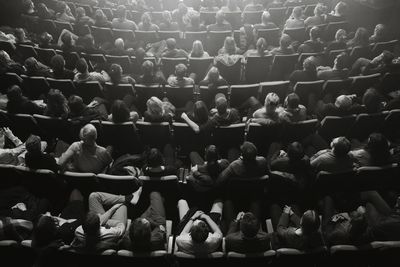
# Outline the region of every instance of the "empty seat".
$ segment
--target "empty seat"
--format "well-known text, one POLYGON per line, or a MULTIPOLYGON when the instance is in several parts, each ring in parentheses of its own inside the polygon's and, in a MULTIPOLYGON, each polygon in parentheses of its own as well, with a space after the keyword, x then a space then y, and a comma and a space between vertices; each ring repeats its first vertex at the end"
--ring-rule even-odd
POLYGON ((167 85, 165 88, 166 96, 171 103, 177 108, 180 109, 180 108, 184 108, 188 101, 193 101, 193 93, 194 87, 190 85, 191 86, 179 87, 172 87, 167 85))
POLYGON ((380 81, 381 77, 381 73, 375 73, 377 74, 373 74, 364 76, 359 76, 349 77, 352 81, 351 86, 351 94, 355 94, 359 97, 363 96, 366 90, 377 85, 380 81))
POLYGON ((233 65, 229 66, 226 65, 218 61, 216 65, 219 71, 221 76, 229 83, 227 84, 239 84, 241 80, 242 67, 242 63, 240 59, 238 59, 233 65))
POLYGON ((186 157, 190 152, 195 151, 200 152, 198 153, 203 153, 205 147, 211 143, 211 136, 209 132, 203 132, 195 133, 192 128, 185 123, 180 123, 174 122, 172 126, 173 132, 174 143, 177 149, 178 155, 186 157))
POLYGON ((398 73, 387 73, 383 75, 380 85, 380 91, 384 94, 389 94, 400 89, 400 74, 398 73))
POLYGON ((379 112, 381 113, 369 114, 359 114, 351 128, 350 127, 347 136, 348 136, 352 138, 355 138, 361 141, 364 141, 369 135, 370 134, 374 132, 380 131, 389 112, 379 112))
POLYGON ((83 101, 85 104, 89 104, 93 99, 93 98, 98 97, 104 98, 102 87, 98 81, 87 81, 89 82, 78 83, 76 92, 81 98, 82 96, 83 101))
POLYGON ((42 139, 47 141, 51 141, 57 138, 66 142, 66 143, 70 143, 72 142, 69 130, 69 125, 67 121, 61 118, 56 118, 42 115, 34 114, 33 116, 38 125, 41 130, 42 135, 42 139))
POLYGON ((308 37, 306 33, 306 29, 304 27, 302 28, 285 28, 283 32, 283 33, 287 34, 291 37, 292 41, 297 41, 301 43, 302 43, 307 40, 308 37))
POLYGON ((288 81, 273 81, 271 82, 264 82, 260 83, 260 93, 258 97, 259 101, 262 103, 264 103, 266 95, 271 92, 276 93, 279 97, 282 104, 289 90, 289 86, 290 82, 288 81))
POLYGON ((271 69, 270 78, 270 80, 274 81, 281 80, 288 80, 288 76, 292 73, 298 60, 299 55, 297 54, 293 54, 291 55, 275 55, 271 69))
POLYGON ((383 42, 379 42, 374 44, 371 52, 373 57, 377 56, 383 52, 385 50, 392 52, 394 52, 395 48, 398 43, 398 40, 390 40, 392 41, 383 42))
POLYGON ((356 119, 356 115, 351 115, 349 116, 342 117, 330 116, 326 116, 321 122, 321 126, 318 130, 318 134, 322 136, 327 142, 330 142, 333 138, 346 135, 348 130, 354 123, 356 119))
POLYGON ((20 44, 16 46, 16 50, 20 57, 22 61, 25 61, 27 58, 32 57, 33 57, 39 60, 39 56, 38 55, 33 47, 34 46, 20 44))
POLYGON ((263 11, 244 11, 242 14, 243 19, 243 23, 246 24, 250 24, 252 25, 261 23, 261 18, 263 11))
POLYGON ((267 81, 269 77, 268 77, 270 70, 271 64, 272 66, 273 56, 271 55, 267 56, 261 57, 252 56, 246 58, 245 75, 245 79, 247 83, 255 83, 267 81))
POLYGON ((11 57, 13 57, 15 55, 16 49, 15 45, 13 43, 6 41, 0 41, 0 50, 3 50, 7 52, 10 56, 11 57))
POLYGON ((300 99, 300 103, 306 106, 307 107, 309 107, 311 103, 310 101, 310 97, 314 97, 318 99, 322 92, 323 84, 324 86, 324 81, 320 80, 316 81, 306 82, 297 82, 295 86, 294 87, 294 92, 298 95, 300 99))
POLYGON ((207 25, 214 24, 216 21, 216 12, 214 11, 201 11, 200 14, 200 20, 204 23, 202 24, 207 25))
POLYGON ((238 148, 242 145, 244 141, 245 131, 245 123, 238 123, 227 126, 222 126, 216 127, 213 133, 213 144, 217 144, 219 151, 223 157, 226 157, 229 149, 234 148, 238 148))
POLYGON ((279 8, 269 8, 268 10, 271 16, 271 20, 278 26, 282 26, 283 25, 285 21, 285 17, 287 8, 286 7, 283 7, 279 8))
POLYGON ((231 24, 233 30, 239 30, 242 25, 242 20, 241 13, 240 11, 238 12, 224 12, 225 14, 225 20, 231 24))
POLYGON ((266 155, 268 151, 269 147, 272 142, 276 142, 281 139, 282 129, 282 124, 273 124, 266 126, 264 125, 260 125, 256 123, 250 123, 249 126, 246 138, 246 140, 251 142, 258 148, 258 152, 262 155, 266 155))
POLYGON ((400 125, 400 109, 395 109, 397 110, 391 110, 388 115, 385 119, 384 124, 382 128, 382 132, 386 135, 385 136, 391 140, 395 140, 395 139, 400 137, 400 128, 397 126, 400 125))
POLYGON ((126 42, 133 42, 135 39, 135 35, 133 31, 132 30, 116 29, 112 29, 112 33, 115 39, 120 38, 121 38, 126 42))
POLYGON ((96 43, 98 44, 102 44, 107 42, 111 42, 114 39, 112 30, 109 28, 104 28, 93 26, 92 25, 91 30, 92 34, 96 43))
POLYGON ((258 92, 260 87, 259 84, 251 84, 247 85, 232 85, 230 88, 231 92, 230 97, 230 106, 233 107, 237 108, 239 107, 252 96, 257 98, 258 92))
POLYGON ((318 120, 317 119, 313 119, 309 120, 286 124, 284 125, 283 138, 288 143, 296 141, 300 141, 309 136, 315 133, 319 124, 318 120))
POLYGON ((8 114, 8 118, 10 119, 11 123, 10 128, 13 132, 15 136, 16 136, 23 142, 32 134, 42 136, 41 130, 40 129, 36 121, 33 116, 26 114, 8 114))
POLYGON ((60 90, 66 98, 76 93, 76 89, 74 84, 71 80, 67 79, 59 79, 47 78, 47 82, 49 83, 50 88, 60 90))
POLYGON ((214 59, 211 57, 203 58, 199 58, 189 57, 189 68, 188 73, 195 73, 196 75, 196 83, 204 79, 213 62, 214 59))
POLYGON ((21 75, 21 77, 23 80, 23 89, 24 95, 33 100, 40 99, 47 95, 50 89, 50 87, 46 79, 47 78, 42 77, 21 75))
POLYGON ((99 182, 99 188, 101 191, 119 195, 124 195, 131 194, 137 190, 139 186, 138 185, 137 180, 138 179, 133 176, 128 175, 124 176, 111 175, 105 174, 99 174, 98 173, 97 178, 99 182))
POLYGON ((54 49, 47 49, 36 47, 35 46, 35 50, 38 55, 39 58, 41 62, 48 66, 51 66, 51 61, 52 57, 56 55, 56 53, 54 49))
POLYGON ((105 55, 105 57, 107 61, 107 63, 112 64, 119 64, 122 68, 124 74, 128 74, 131 73, 131 64, 130 57, 126 55, 127 56, 119 56, 105 55))
POLYGON ((342 94, 347 94, 349 93, 352 82, 352 80, 351 79, 348 79, 344 80, 327 80, 323 86, 322 95, 328 95, 332 97, 332 102, 338 96, 342 94))
POLYGON ((187 59, 185 58, 170 58, 162 57, 161 60, 161 69, 165 77, 168 78, 170 75, 175 73, 175 66, 179 64, 183 64, 187 65, 187 59))
POLYGON ((279 46, 279 41, 281 33, 281 31, 279 28, 275 28, 273 29, 258 29, 256 33, 258 38, 264 38, 267 42, 267 44, 275 47, 279 46))
POLYGON ((114 100, 118 100, 116 99, 123 100, 125 96, 131 95, 135 95, 135 91, 132 84, 120 84, 116 85, 109 82, 108 81, 105 85, 105 95, 108 101, 112 104, 114 100))
POLYGON ((151 147, 155 147, 160 149, 162 150, 166 144, 170 143, 171 139, 170 131, 170 127, 169 123, 165 122, 161 123, 154 123, 138 121, 136 125, 139 131, 140 137, 143 145, 151 147))
POLYGON ((158 36, 156 31, 135 31, 135 36, 138 41, 143 44, 143 48, 144 47, 148 44, 150 44, 158 41, 158 36))

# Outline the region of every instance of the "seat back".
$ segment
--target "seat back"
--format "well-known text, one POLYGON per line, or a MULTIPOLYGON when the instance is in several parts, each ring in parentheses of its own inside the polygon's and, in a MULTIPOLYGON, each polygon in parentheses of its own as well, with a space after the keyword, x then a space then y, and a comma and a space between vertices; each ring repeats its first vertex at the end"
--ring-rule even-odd
POLYGON ((250 200, 260 199, 263 194, 266 183, 269 177, 268 175, 263 175, 265 176, 259 177, 234 178, 228 180, 226 187, 227 196, 234 201, 245 201, 249 203, 252 201, 250 200))
POLYGON ((87 81, 89 82, 78 83, 77 86, 77 95, 78 95, 83 98, 83 103, 88 104, 92 101, 94 97, 99 97, 104 98, 102 87, 98 81, 87 81))
POLYGON ((208 71, 211 67, 214 59, 212 57, 204 58, 196 58, 190 57, 189 60, 189 69, 188 73, 195 73, 196 75, 196 83, 204 79, 208 71))
POLYGON ((206 45, 208 53, 209 51, 210 56, 214 56, 217 55, 218 51, 223 45, 226 37, 228 36, 232 36, 232 32, 230 31, 209 31, 208 34, 207 44, 206 45))
POLYGON ((143 113, 146 109, 146 104, 147 100, 153 96, 155 96, 162 100, 165 95, 164 93, 164 89, 163 85, 159 84, 143 85, 145 84, 135 84, 135 89, 137 94, 138 100, 138 108, 141 113, 143 113))
POLYGON ((293 123, 286 124, 284 127, 284 135, 283 139, 288 143, 301 140, 315 133, 319 124, 318 120, 316 119, 312 119, 310 120, 309 120, 293 123))
POLYGON ((327 80, 323 86, 322 94, 326 96, 327 95, 328 95, 333 98, 332 99, 332 100, 336 99, 336 97, 342 94, 345 94, 349 92, 351 87, 352 81, 351 79, 348 79, 344 80, 327 80))
POLYGON ((259 84, 251 84, 247 85, 233 85, 229 88, 231 89, 230 100, 229 102, 231 107, 233 107, 237 108, 240 106, 252 96, 257 97, 259 89, 259 84))
POLYGON ((206 106, 210 109, 215 106, 215 95, 219 93, 223 93, 226 97, 228 100, 228 95, 229 87, 227 86, 220 86, 216 88, 210 88, 207 86, 200 86, 199 88, 200 98, 204 103, 205 101, 206 106))
POLYGON ((285 21, 285 17, 287 8, 285 7, 281 7, 279 8, 269 8, 268 10, 271 16, 271 20, 279 27, 283 25, 285 21))
POLYGON ((267 125, 260 125, 256 123, 250 123, 249 126, 246 138, 246 141, 252 142, 257 148, 260 154, 266 155, 270 145, 273 142, 279 141, 282 133, 282 124, 274 124, 266 126, 267 125))
POLYGON ((11 123, 10 127, 14 134, 16 136, 23 142, 25 142, 28 137, 32 134, 36 135, 43 136, 39 127, 36 121, 33 116, 26 114, 8 114, 8 118, 10 119, 11 123))
POLYGON ((165 40, 169 38, 174 38, 176 41, 178 45, 177 45, 180 49, 181 47, 179 45, 181 42, 181 32, 179 31, 158 31, 158 35, 160 39, 161 40, 165 40))
POLYGON ((356 119, 356 115, 351 115, 349 116, 342 117, 330 116, 326 116, 321 122, 321 126, 318 130, 318 134, 322 136, 327 142, 330 142, 333 138, 346 135, 348 130, 354 123, 356 119))
POLYGON ((121 84, 115 85, 111 83, 107 82, 105 85, 105 88, 106 96, 111 105, 115 99, 116 101, 117 99, 122 100, 127 96, 129 95, 133 96, 134 94, 134 89, 132 85, 130 84, 121 84))
POLYGON ((207 25, 214 24, 216 21, 216 12, 214 11, 201 11, 200 14, 200 20, 205 24, 203 25, 207 25))
POLYGON ((126 42, 133 42, 135 38, 135 35, 133 31, 131 30, 116 29, 112 29, 112 32, 115 39, 120 38, 121 38, 126 42))
POLYGON ((23 79, 15 73, 7 72, 0 76, 0 91, 2 94, 6 94, 8 89, 13 85, 17 85, 21 87, 23 83, 23 79))
POLYGON ((107 61, 107 63, 111 64, 116 63, 114 64, 118 64, 122 67, 123 71, 124 74, 128 74, 132 72, 131 68, 131 64, 130 57, 128 56, 116 56, 106 55, 105 57, 107 61))
POLYGON ((23 80, 23 91, 25 96, 28 96, 29 99, 33 100, 42 99, 40 98, 47 95, 50 89, 50 87, 48 83, 44 77, 35 76, 31 76, 21 75, 21 77, 23 80))
POLYGON ((324 81, 320 80, 317 81, 305 82, 297 82, 295 86, 294 87, 294 92, 298 95, 300 99, 300 103, 308 107, 310 96, 314 95, 318 98, 321 94, 324 81))
POLYGON ((398 43, 398 40, 390 40, 392 41, 383 42, 379 42, 375 44, 372 48, 372 56, 375 57, 382 53, 382 52, 386 50, 392 52, 394 52, 395 48, 398 43))
POLYGON ((354 46, 350 53, 350 60, 349 64, 351 65, 359 58, 365 58, 370 59, 372 58, 372 54, 369 46, 361 47, 363 46, 356 46, 355 48, 354 46))
POLYGON ((98 44, 102 44, 111 40, 114 40, 114 38, 112 30, 109 28, 105 28, 93 26, 91 28, 91 32, 93 36, 96 43, 98 44))
POLYGON ((143 145, 151 147, 155 147, 160 149, 162 150, 166 144, 170 143, 170 136, 171 138, 170 131, 170 127, 169 123, 165 122, 161 123, 153 123, 137 121, 136 125, 139 130, 139 134, 141 138, 143 145))
POLYGON ((205 266, 214 267, 221 266, 224 262, 224 256, 223 252, 215 252, 210 254, 204 255, 195 255, 189 254, 179 251, 175 251, 174 254, 179 265, 179 266, 184 267, 198 267, 205 266))
MULTIPOLYGON (((190 51, 192 49, 192 45, 194 41, 199 40, 203 43, 203 46, 207 47, 207 32, 205 31, 201 31, 203 32, 185 32, 185 38, 183 50, 184 48, 186 51, 190 51)), ((208 49, 207 50, 208 52, 208 49)))
POLYGON ((307 40, 306 30, 303 26, 302 28, 285 28, 283 32, 284 33, 289 35, 293 41, 297 41, 301 43, 302 43, 307 40))
POLYGON ((40 132, 44 135, 40 136, 45 140, 49 141, 58 138, 68 143, 71 141, 69 129, 69 125, 67 121, 61 118, 57 118, 46 116, 35 114, 33 116, 38 125, 40 129, 40 132))
POLYGON ((6 41, 0 41, 0 50, 3 50, 7 52, 10 56, 11 57, 13 57, 15 55, 16 49, 15 45, 13 43, 6 41))
POLYGON ((395 91, 399 90, 400 86, 400 74, 396 73, 385 73, 380 84, 380 89, 383 94, 388 94, 394 91, 395 91))
POLYGON ((161 60, 161 69, 165 77, 168 78, 170 75, 175 73, 175 66, 179 64, 182 64, 187 65, 187 59, 185 58, 168 58, 162 57, 161 60))
POLYGON ((243 19, 243 23, 246 24, 250 24, 252 25, 261 23, 261 18, 263 11, 244 11, 242 14, 243 19))
POLYGON ((56 55, 56 53, 54 49, 47 49, 36 47, 35 46, 35 50, 38 55, 41 62, 48 66, 51 66, 51 61, 52 57, 56 55))
POLYGON ((139 187, 137 180, 138 179, 133 176, 120 176, 104 174, 99 174, 98 173, 97 178, 99 182, 99 188, 102 192, 106 192, 114 194, 123 195, 131 194, 136 191, 139 187))
POLYGON ((96 175, 93 173, 89 173, 71 172, 67 171, 60 174, 59 175, 68 185, 69 188, 75 188, 79 190, 83 195, 83 196, 87 197, 93 192, 97 192, 99 189, 99 184, 96 175))
POLYGON ((300 264, 303 266, 321 266, 325 263, 328 256, 328 251, 326 247, 321 247, 308 252, 300 251, 296 249, 286 248, 281 248, 276 251, 277 255, 276 261, 279 266, 288 266, 294 264, 300 264))
POLYGON ((298 60, 299 55, 297 54, 293 54, 291 55, 275 55, 271 69, 270 78, 270 80, 274 81, 281 80, 287 80, 287 78, 293 71, 298 60))
POLYGON ((148 44, 154 43, 158 41, 158 36, 156 31, 135 31, 136 40, 139 40, 144 46, 142 47, 144 47, 148 44))
POLYGON ((352 138, 355 138, 361 141, 365 140, 369 135, 370 134, 374 132, 380 131, 385 121, 385 119, 389 113, 390 112, 380 112, 382 113, 368 114, 359 114, 351 128, 348 129, 347 137, 348 136, 352 138))
POLYGON ((34 46, 19 44, 16 46, 16 50, 20 57, 22 61, 25 61, 27 58, 32 57, 36 58, 38 61, 39 59, 38 55, 33 47, 34 46))
POLYGON ((50 88, 57 89, 61 91, 66 98, 76 93, 76 89, 74 84, 71 80, 67 79, 59 79, 47 78, 47 82, 49 83, 50 88))
POLYGON ((335 35, 338 29, 343 29, 347 31, 348 31, 349 27, 349 25, 347 21, 344 21, 340 22, 332 22, 328 23, 323 35, 323 39, 326 41, 330 41, 334 40, 335 35))
POLYGON ((231 66, 227 66, 224 64, 218 61, 216 66, 219 70, 220 74, 228 83, 229 84, 239 84, 241 80, 241 76, 242 66, 241 60, 237 60, 235 64, 231 66))
POLYGON ((177 108, 181 108, 185 107, 186 103, 193 100, 193 91, 194 89, 192 85, 183 87, 172 87, 167 85, 166 87, 165 85, 166 96, 171 103, 177 108))
POLYGON ((197 134, 185 123, 180 123, 174 122, 172 126, 174 143, 177 149, 178 155, 182 156, 186 156, 190 154, 191 151, 196 151, 203 154, 205 147, 211 143, 211 137, 210 133, 202 132, 197 134))
POLYGON ((396 126, 400 125, 400 109, 395 109, 397 110, 391 110, 387 117, 385 119, 382 131, 385 135, 385 136, 391 140, 395 140, 396 138, 400 137, 400 129, 396 126))
POLYGON ((319 196, 324 196, 333 193, 350 191, 354 191, 358 192, 357 174, 355 170, 345 171, 336 173, 332 173, 323 171, 320 171, 317 175, 314 185, 315 192, 317 192, 319 196))
POLYGON ((250 56, 252 57, 247 57, 247 61, 245 69, 245 79, 247 83, 254 83, 263 82, 268 80, 268 73, 269 75, 271 64, 272 66, 273 56, 271 55, 267 56, 261 57, 250 56))
POLYGON ((381 74, 380 73, 376 73, 376 74, 361 76, 349 77, 352 81, 351 88, 351 93, 355 94, 359 97, 360 97, 364 94, 367 89, 375 86, 379 83, 381 78, 381 74))
POLYGON ((233 30, 239 30, 242 25, 241 11, 237 12, 225 12, 225 20, 229 22, 231 25, 233 30))
POLYGON ((390 190, 399 188, 400 183, 398 178, 400 174, 400 169, 398 164, 390 164, 385 166, 379 167, 375 166, 363 167, 357 169, 358 183, 360 187, 360 191, 363 190, 390 190))
POLYGON ((269 250, 262 253, 248 253, 244 254, 231 251, 227 253, 227 265, 230 266, 242 266, 247 264, 250 266, 270 266, 274 260, 277 253, 273 250, 269 250))
POLYGON ((263 38, 267 41, 267 45, 268 44, 275 47, 279 46, 279 41, 281 33, 280 29, 278 28, 274 28, 276 29, 258 29, 257 32, 257 37, 260 38, 262 37, 263 38))
POLYGON ((20 185, 20 182, 21 178, 16 171, 14 167, 16 167, 14 165, 2 164, 0 164, 0 175, 2 178, 0 181, 0 190, 20 185))
POLYGON ((234 148, 239 148, 243 144, 245 136, 245 123, 239 123, 226 126, 219 126, 215 128, 213 135, 213 144, 218 144, 219 151, 223 157, 226 157, 229 149, 234 148))
POLYGON ((274 81, 272 82, 264 82, 260 83, 260 93, 258 97, 259 101, 262 103, 264 103, 266 95, 271 92, 275 93, 279 96, 280 102, 281 100, 282 104, 289 90, 289 81, 274 81))

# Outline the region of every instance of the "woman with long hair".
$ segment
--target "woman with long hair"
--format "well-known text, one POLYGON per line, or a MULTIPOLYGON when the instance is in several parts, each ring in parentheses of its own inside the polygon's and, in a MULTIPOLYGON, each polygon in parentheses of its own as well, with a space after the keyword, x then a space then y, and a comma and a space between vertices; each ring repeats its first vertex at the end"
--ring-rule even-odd
POLYGON ((193 44, 192 49, 189 55, 189 57, 198 58, 205 58, 209 57, 209 56, 208 52, 204 51, 203 45, 201 41, 199 40, 197 40, 193 42, 193 44))
POLYGON ((57 89, 51 89, 48 94, 47 99, 47 105, 45 110, 44 115, 52 117, 60 117, 64 119, 68 118, 70 110, 68 105, 68 101, 62 93, 62 92, 57 89))

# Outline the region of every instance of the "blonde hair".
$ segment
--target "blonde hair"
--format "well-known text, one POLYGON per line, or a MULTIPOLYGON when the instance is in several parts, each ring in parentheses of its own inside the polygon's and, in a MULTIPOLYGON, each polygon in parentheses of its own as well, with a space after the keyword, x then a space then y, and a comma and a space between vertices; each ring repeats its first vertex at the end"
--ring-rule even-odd
POLYGON ((163 116, 164 112, 163 103, 160 99, 154 96, 149 99, 148 99, 146 104, 147 108, 147 111, 152 115, 159 116, 159 117, 163 116))
POLYGON ((204 54, 204 50, 202 42, 199 40, 195 40, 193 43, 191 54, 191 56, 200 57, 204 54))

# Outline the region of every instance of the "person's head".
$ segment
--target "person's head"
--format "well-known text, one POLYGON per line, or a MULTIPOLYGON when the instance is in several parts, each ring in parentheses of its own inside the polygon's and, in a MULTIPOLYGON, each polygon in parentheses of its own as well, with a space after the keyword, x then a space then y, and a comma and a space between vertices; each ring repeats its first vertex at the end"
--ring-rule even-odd
POLYGON ((69 112, 68 103, 67 105, 67 100, 61 91, 57 89, 50 89, 50 90, 47 96, 47 107, 48 111, 51 111, 54 116, 62 116, 69 112))
POLYGON ((340 16, 344 16, 346 15, 348 6, 347 5, 345 2, 340 1, 339 4, 338 2, 334 9, 335 13, 335 15, 340 16))
POLYGON ((188 11, 188 7, 182 2, 184 1, 178 3, 178 10, 181 15, 183 15, 187 13, 188 11))
POLYGON ((201 124, 206 123, 208 120, 209 115, 207 106, 206 105, 203 101, 196 101, 194 104, 193 110, 193 114, 195 121, 201 124))
POLYGON ((367 149, 371 155, 371 159, 373 164, 375 164, 379 165, 387 163, 387 161, 390 156, 389 143, 387 139, 383 134, 379 133, 371 133, 368 138, 366 147, 366 151, 367 149))
POLYGON ((382 106, 382 98, 378 91, 374 88, 370 88, 368 89, 367 89, 362 98, 362 103, 366 108, 369 114, 370 113, 376 113, 380 111, 382 106))
POLYGON ((51 65, 54 71, 63 71, 65 67, 65 61, 63 56, 57 54, 51 58, 51 65))
POLYGON ((204 52, 204 50, 202 42, 199 40, 195 40, 193 43, 191 54, 192 57, 199 57, 203 56, 204 52))
POLYGON ((314 15, 317 16, 322 16, 325 12, 325 8, 323 4, 320 3, 316 5, 314 9, 314 15))
POLYGON ((218 114, 223 115, 227 112, 228 104, 227 100, 224 94, 220 93, 216 95, 215 100, 215 105, 218 112, 218 114))
POLYGON ((197 221, 194 221, 190 231, 190 234, 192 239, 195 244, 200 244, 204 243, 207 238, 208 238, 209 232, 208 226, 204 221, 200 220, 195 220, 197 221))
POLYGON ((146 101, 147 111, 148 112, 152 115, 161 117, 163 114, 163 105, 162 101, 158 98, 154 96, 150 98, 146 101))
POLYGON ((125 122, 129 120, 130 114, 129 110, 124 101, 120 100, 115 100, 112 105, 111 108, 112 119, 114 123, 121 123, 125 122))
POLYGON ((344 42, 346 40, 347 36, 347 34, 345 30, 343 29, 338 29, 335 35, 335 40, 338 42, 344 42))
POLYGON ((210 145, 206 147, 205 152, 205 160, 208 162, 216 162, 218 159, 218 154, 217 147, 214 145, 210 145))
POLYGON ((142 65, 143 75, 146 76, 151 76, 153 75, 154 65, 152 61, 148 60, 147 60, 142 63, 142 65))
POLYGON ((256 43, 256 48, 260 56, 263 56, 265 51, 267 48, 267 44, 266 40, 262 37, 258 38, 258 39, 256 43))
POLYGON ((367 45, 369 42, 369 35, 367 29, 363 28, 364 27, 359 27, 356 31, 353 40, 354 45, 367 45))
POLYGON ((246 141, 241 145, 240 150, 241 148, 241 156, 243 161, 246 162, 252 162, 256 159, 257 153, 258 153, 257 148, 253 143, 246 141))
POLYGON ((25 60, 24 65, 26 68, 27 72, 33 72, 39 69, 39 64, 37 60, 33 57, 30 57, 25 60))
POLYGON ((117 38, 114 43, 115 48, 119 50, 124 50, 125 48, 124 40, 121 38, 117 38))
POLYGON ((6 65, 10 63, 11 61, 11 59, 9 55, 6 51, 2 50, 0 50, 0 64, 2 65, 6 65))
POLYGON ((267 114, 273 114, 276 110, 279 104, 279 96, 275 93, 271 93, 273 92, 269 93, 268 93, 265 99, 264 105, 267 114))
POLYGON ((34 135, 30 135, 26 141, 25 143, 26 149, 28 153, 36 154, 41 153, 41 138, 38 136, 34 135))
POLYGON ((73 39, 72 35, 68 32, 64 32, 62 36, 61 37, 62 44, 65 46, 72 46, 73 44, 73 39))
POLYGON ((75 95, 71 95, 68 99, 68 105, 72 114, 76 115, 80 115, 82 113, 86 106, 83 101, 83 99, 79 96, 75 95))
POLYGON ((132 249, 135 250, 149 250, 151 247, 151 225, 149 221, 147 219, 143 218, 138 218, 134 220, 133 220, 130 226, 129 232, 129 236, 132 244, 132 249))
POLYGON ((291 162, 297 162, 301 160, 305 155, 305 153, 303 147, 300 142, 294 142, 290 144, 289 143, 287 151, 288 157, 291 162))
POLYGON ((352 105, 352 100, 349 96, 345 95, 341 95, 337 97, 334 104, 338 109, 345 110, 349 110, 352 105))
POLYGON ((285 108, 291 111, 297 110, 299 108, 300 100, 299 96, 295 93, 291 93, 289 94, 288 94, 284 102, 284 104, 285 108))
POLYGON ((136 49, 135 54, 136 59, 139 61, 143 60, 146 56, 146 52, 144 48, 142 47, 140 47, 136 49))
POLYGON ((88 66, 86 60, 84 58, 80 58, 77 62, 76 64, 76 68, 79 73, 83 74, 88 73, 88 66))
POLYGON ((141 23, 142 21, 143 25, 147 25, 147 26, 151 24, 151 17, 149 13, 147 12, 146 12, 142 15, 141 19, 141 23))
POLYGON ((48 245, 54 241, 58 238, 57 233, 58 232, 55 220, 52 216, 46 215, 41 215, 38 220, 35 227, 34 227, 32 235, 32 246, 38 248, 44 247, 48 245))
POLYGON ((162 12, 162 19, 163 19, 165 23, 171 23, 172 21, 172 19, 171 12, 167 10, 166 10, 162 12))
POLYGON ((149 150, 146 156, 146 162, 148 167, 154 168, 159 167, 164 165, 164 159, 162 154, 160 150, 156 148, 153 148, 149 150))
POLYGON ((17 85, 14 85, 10 87, 7 92, 7 97, 9 102, 18 102, 22 100, 23 98, 23 96, 21 88, 17 85))
POLYGON ((237 7, 238 7, 237 2, 236 0, 228 0, 227 3, 227 7, 232 11, 236 11, 237 7))
POLYGON ((332 149, 335 156, 340 157, 342 157, 347 156, 351 148, 351 144, 349 140, 345 137, 337 137, 333 139, 330 145, 332 149))
POLYGON ((385 50, 378 56, 380 57, 380 61, 384 64, 387 65, 391 64, 394 58, 394 54, 391 52, 387 50, 385 50))
POLYGON ((302 230, 302 233, 307 236, 308 235, 312 234, 318 231, 320 226, 320 220, 318 214, 313 210, 306 210, 308 211, 304 212, 300 220, 300 226, 302 230))
POLYGON ((170 50, 174 50, 176 47, 176 42, 175 38, 168 38, 166 41, 167 49, 170 50))
POLYGON ((186 65, 185 65, 181 63, 175 66, 175 74, 177 78, 181 78, 185 77, 187 70, 187 69, 186 65))
POLYGON ((123 5, 119 5, 116 10, 115 13, 116 17, 121 20, 125 20, 126 18, 126 7, 123 5))
POLYGON ((268 11, 264 11, 262 14, 262 22, 265 26, 266 25, 270 22, 271 22, 271 16, 269 12, 268 11))
POLYGON ((89 211, 86 215, 83 221, 82 226, 83 231, 85 235, 86 247, 90 248, 94 247, 98 239, 100 232, 100 219, 97 213, 93 211, 89 211))
POLYGON ((26 38, 26 34, 24 30, 25 29, 20 28, 16 28, 14 32, 17 42, 24 42, 26 38))
POLYGON ((291 44, 291 37, 287 34, 282 34, 279 42, 280 43, 280 47, 283 49, 287 49, 291 44))
POLYGON ((75 11, 76 13, 76 18, 80 18, 85 16, 86 15, 85 10, 83 7, 77 7, 75 11))
POLYGON ((317 40, 320 36, 320 28, 316 26, 313 26, 310 30, 309 34, 310 38, 310 40, 317 40))
POLYGON ((295 6, 297 7, 294 7, 292 13, 292 17, 296 19, 301 19, 301 18, 303 14, 303 8, 299 6, 295 6))
POLYGON ((40 34, 39 39, 40 44, 45 46, 46 45, 50 44, 53 39, 52 35, 47 32, 42 32, 44 33, 40 34))
POLYGON ((236 48, 236 43, 233 37, 229 36, 228 35, 225 39, 224 43, 224 47, 225 53, 230 54, 228 55, 235 54, 236 54, 237 46, 236 48))
POLYGON ((219 71, 217 67, 213 66, 214 67, 211 67, 209 71, 207 76, 209 83, 216 83, 218 80, 220 76, 220 75, 219 71))
POLYGON ((199 27, 200 25, 200 15, 196 13, 195 15, 194 13, 192 17, 191 15, 190 22, 191 26, 194 27, 199 27))
POLYGON ((85 126, 81 128, 79 136, 80 138, 83 142, 83 144, 87 145, 92 146, 95 144, 97 137, 97 131, 94 125, 92 124, 86 124, 85 126))
POLYGON ((377 24, 374 29, 374 35, 378 40, 385 36, 386 32, 386 28, 384 24, 377 24))
POLYGON ((246 212, 240 221, 240 229, 243 234, 244 238, 249 239, 254 238, 257 234, 259 230, 260 226, 260 222, 259 221, 254 214, 250 212, 246 212))
POLYGON ((316 67, 315 58, 312 56, 308 57, 303 61, 303 70, 308 72, 311 73, 316 73, 316 67))
POLYGON ((222 24, 225 20, 225 15, 223 11, 219 10, 216 14, 216 23, 218 24, 222 24))
POLYGON ((97 9, 95 13, 95 17, 94 17, 96 22, 100 22, 107 21, 107 17, 106 16, 102 10, 103 9, 98 8, 100 9, 97 9))
POLYGON ((109 74, 110 78, 110 79, 113 84, 119 84, 119 83, 121 80, 123 71, 121 66, 118 64, 115 63, 110 66, 109 74))
POLYGON ((58 8, 60 12, 60 13, 64 13, 67 12, 68 8, 68 5, 64 2, 60 2, 62 1, 58 2, 58 8))
POLYGON ((334 62, 334 69, 341 70, 345 69, 347 64, 347 61, 348 57, 345 52, 341 52, 343 53, 338 54, 335 59, 334 62))

